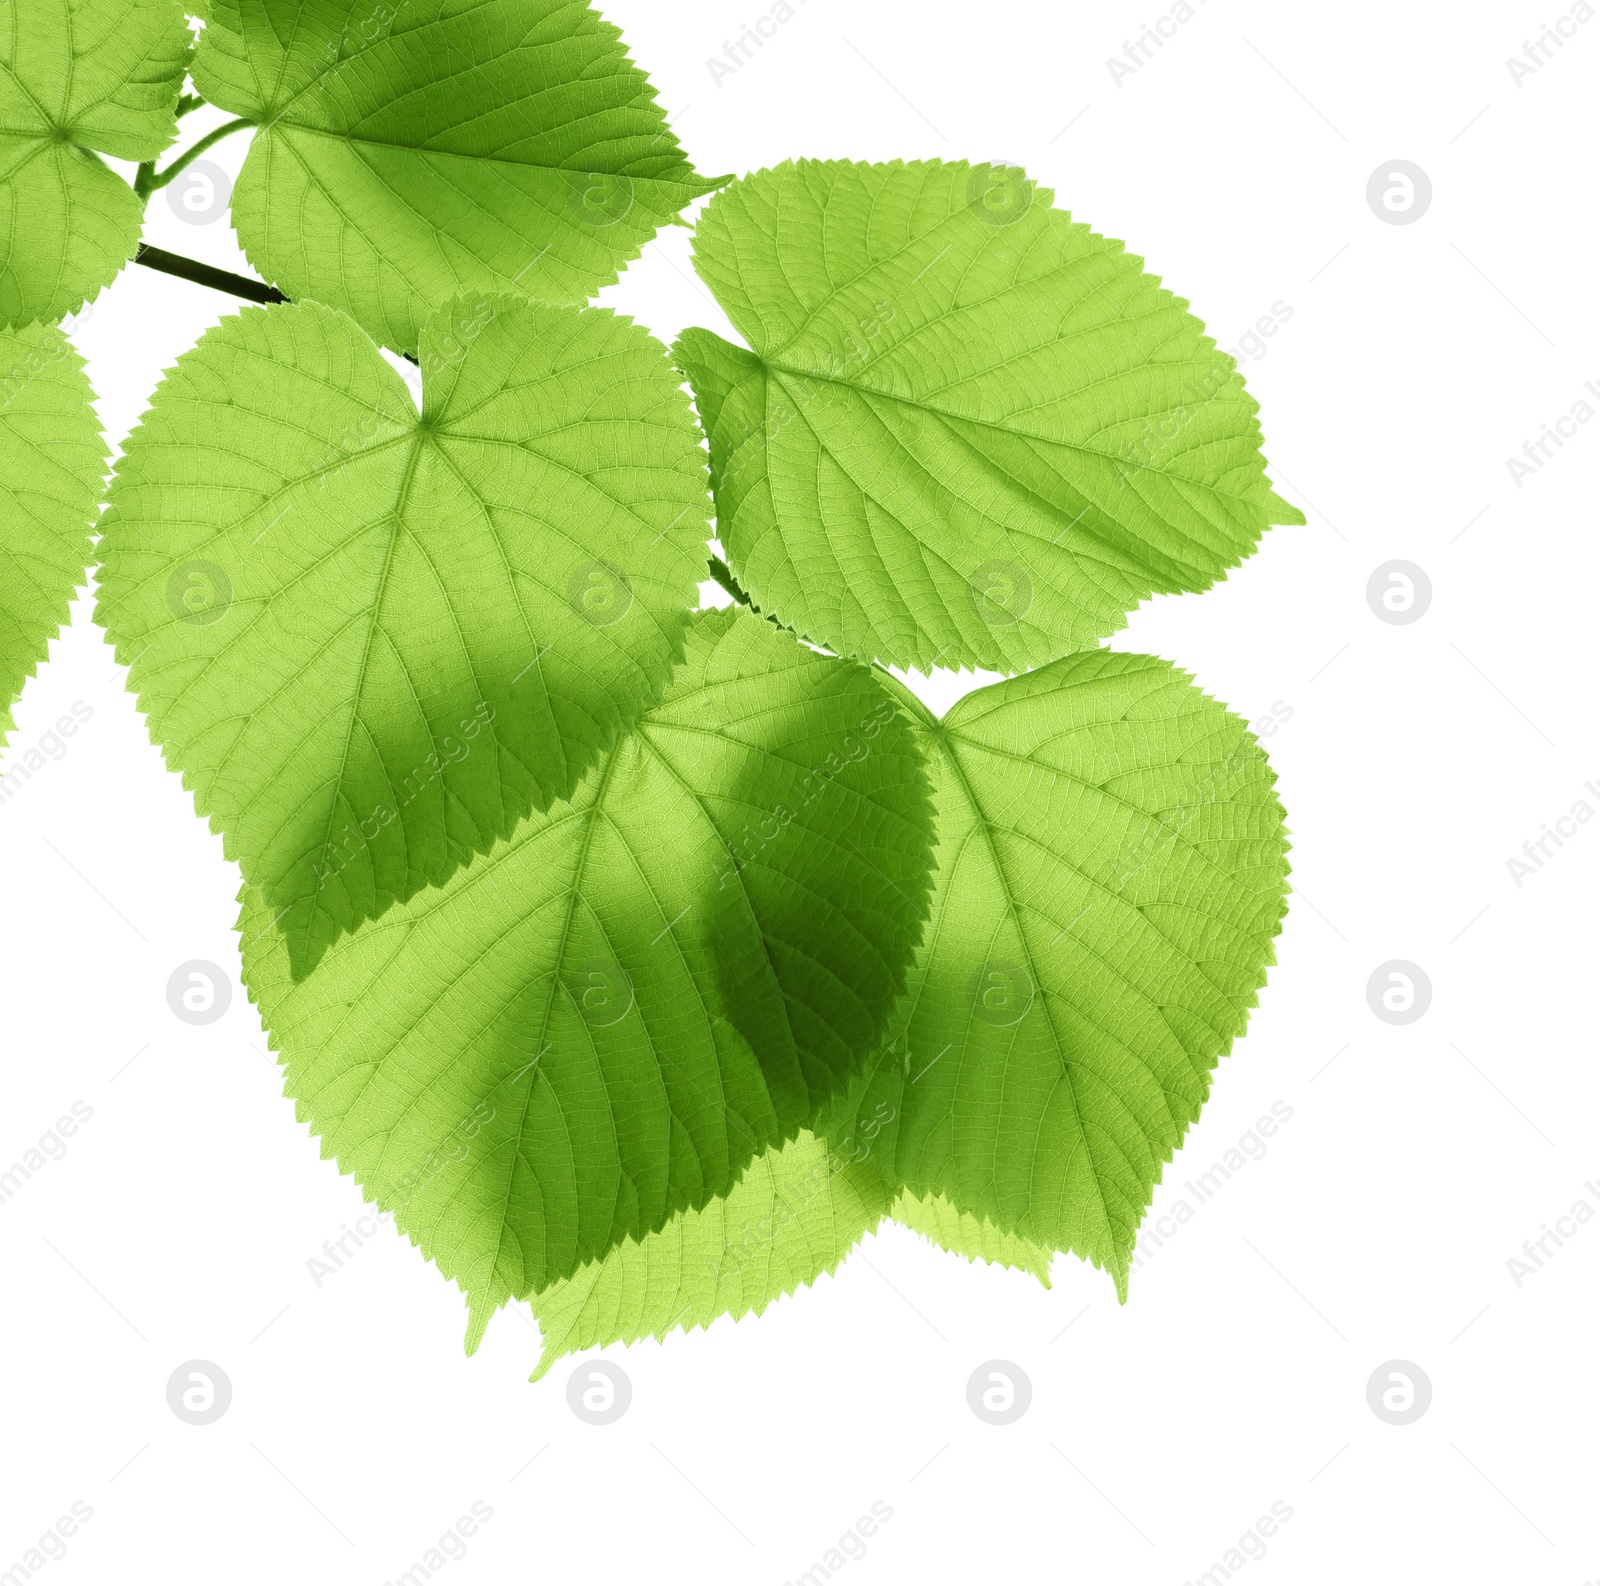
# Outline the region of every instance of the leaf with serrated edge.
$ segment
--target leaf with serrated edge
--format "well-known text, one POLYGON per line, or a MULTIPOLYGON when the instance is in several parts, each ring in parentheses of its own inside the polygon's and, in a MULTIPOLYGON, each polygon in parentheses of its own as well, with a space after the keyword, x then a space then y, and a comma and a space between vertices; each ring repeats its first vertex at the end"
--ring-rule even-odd
POLYGON ((741 179, 707 205, 695 231, 695 266, 749 346, 745 349, 701 329, 684 332, 674 354, 692 382, 710 441, 720 536, 733 570, 758 607, 842 653, 918 668, 974 666, 1012 672, 1044 663, 1121 628, 1126 612, 1152 593, 1205 589, 1250 553, 1269 524, 1305 521, 1272 491, 1264 471, 1256 406, 1232 360, 1123 245, 1076 223, 1017 170, 937 161, 872 165, 800 160, 741 179))
POLYGON ((114 278, 139 246, 143 208, 130 186, 99 157, 145 162, 156 158, 176 134, 176 107, 192 43, 180 0, 16 0, 0 29, 0 326, 56 320, 76 311, 114 278))
POLYGON ((332 1155, 467 1294, 478 1321, 509 1297, 524 1297, 729 1189, 755 1154, 794 1136, 850 1082, 880 1040, 926 918, 933 814, 914 732, 866 668, 813 652, 747 612, 699 616, 666 697, 606 756, 569 802, 528 820, 488 855, 344 939, 297 985, 269 913, 249 898, 241 920, 246 982, 287 1070, 287 1088, 332 1155))
POLYGON ((117 468, 103 538, 100 610, 158 741, 288 935, 296 974, 305 972, 340 933, 448 875, 530 813, 570 794, 586 770, 667 683, 703 564, 708 505, 698 430, 664 350, 638 326, 610 313, 487 298, 457 300, 424 327, 424 408, 353 320, 317 304, 245 310, 212 330, 168 374, 117 468))
POLYGON ((193 73, 208 100, 258 124, 233 196, 233 220, 250 263, 293 298, 308 297, 346 309, 385 345, 409 351, 428 309, 461 292, 516 289, 550 301, 583 301, 633 259, 661 225, 719 184, 697 175, 668 127, 648 79, 632 62, 617 30, 588 6, 564 0, 305 0, 214 0, 193 73))
POLYGON ((891 1180, 1052 1250, 1073 1251, 1110 1272, 1125 1296, 1130 1252, 1155 1185, 1206 1097, 1215 1064, 1243 1031, 1266 975, 1287 902, 1287 842, 1270 764, 1245 725, 1164 660, 1097 649, 965 696, 940 723, 896 683, 906 711, 919 720, 940 816, 932 923, 876 1067, 818 1127, 835 1137, 883 1109, 891 1115, 878 1159, 891 1180))
POLYGON ((1027 1272, 1048 1289, 1052 1250, 1020 1236, 1004 1233, 986 1220, 956 1209, 942 1194, 919 1196, 903 1190, 889 1212, 893 1220, 911 1229, 939 1248, 973 1263, 980 1261, 1027 1272))
MULTIPOLYGON (((1048 1289, 1051 1252, 953 1208, 943 1197, 894 1193, 869 1161, 871 1142, 863 1135, 839 1146, 803 1130, 797 1138, 754 1159, 733 1189, 698 1210, 679 1214, 655 1233, 627 1241, 537 1295, 530 1302, 542 1335, 542 1354, 531 1380, 538 1380, 564 1355, 706 1327, 721 1317, 761 1316, 771 1303, 833 1273, 858 1243, 889 1216, 948 1253, 1028 1272, 1048 1289)), ((475 1349, 481 1337, 481 1318, 475 1315, 468 1348, 475 1349)))
POLYGON ((18 331, 0 331, 0 747, 13 726, 11 708, 67 617, 73 594, 85 581, 95 519, 102 494, 108 453, 92 404, 95 398, 79 355, 59 328, 34 326, 18 331))
POLYGON ((803 1130, 795 1139, 754 1159, 728 1194, 714 1198, 704 1208, 675 1216, 660 1230, 627 1242, 535 1296, 530 1303, 541 1330, 542 1354, 531 1380, 539 1380, 560 1357, 605 1345, 666 1338, 677 1329, 707 1328, 721 1316, 761 1315, 771 1303, 831 1273, 866 1234, 876 1228, 888 1210, 889 1196, 878 1173, 835 1152, 826 1142, 803 1130))

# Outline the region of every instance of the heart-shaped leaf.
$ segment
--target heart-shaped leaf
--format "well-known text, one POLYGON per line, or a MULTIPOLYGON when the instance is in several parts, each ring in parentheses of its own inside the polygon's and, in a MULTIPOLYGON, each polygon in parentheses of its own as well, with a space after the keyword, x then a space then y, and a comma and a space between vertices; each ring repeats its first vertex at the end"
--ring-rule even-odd
POLYGON ((759 608, 838 651, 926 671, 936 664, 1013 671, 1047 662, 1122 627, 1126 612, 1152 593, 1204 589, 1252 551, 1268 524, 1305 521, 1269 487, 1254 404, 1232 360, 1135 256, 1051 206, 1051 196, 1013 169, 940 162, 876 165, 801 160, 742 179, 709 204, 695 232, 695 265, 749 345, 742 349, 702 329, 685 332, 674 352, 691 379, 711 443, 719 535, 734 571, 759 608))
POLYGON ((866 668, 816 654, 750 614, 725 612, 697 618, 668 694, 610 751, 569 802, 530 818, 490 853, 343 940, 298 984, 269 910, 249 898, 241 921, 246 981, 286 1067, 288 1090, 331 1154, 471 1298, 478 1327, 504 1299, 525 1296, 730 1188, 757 1152, 791 1138, 854 1078, 885 1026, 925 920, 933 830, 926 784, 910 727, 866 668))
POLYGON ((258 125, 233 198, 233 219, 251 264, 293 298, 309 297, 346 309, 384 345, 411 351, 428 311, 461 292, 519 290, 549 301, 583 301, 633 258, 661 225, 718 184, 696 174, 667 125, 647 78, 631 61, 618 31, 587 5, 558 0, 216 0, 195 61, 195 82, 210 101, 258 125))
POLYGON ((1111 1272, 1125 1292, 1130 1252, 1156 1182, 1206 1098, 1215 1064, 1244 1030, 1269 966, 1285 909, 1287 843, 1269 762, 1244 725, 1164 660, 1097 649, 965 696, 940 722, 901 690, 929 759, 939 812, 938 866, 931 927, 877 1068, 825 1127, 849 1135, 864 1117, 888 1116, 875 1159, 893 1184, 944 1195, 954 1207, 1051 1250, 1071 1250, 1111 1272))
POLYGON ((425 326, 423 410, 363 331, 342 313, 313 304, 247 310, 211 330, 165 379, 118 466, 103 541, 101 620, 113 636, 158 742, 286 933, 296 973, 303 973, 339 934, 450 873, 510 831, 522 816, 562 798, 667 682, 703 565, 708 505, 699 435, 665 351, 642 330, 610 313, 487 298, 455 302, 425 326))
POLYGON ((176 134, 175 111, 190 52, 190 37, 180 0, 16 0, 0 26, 0 326, 56 320, 76 311, 117 275, 139 245, 143 207, 131 188, 99 156, 135 161, 153 161, 176 134))

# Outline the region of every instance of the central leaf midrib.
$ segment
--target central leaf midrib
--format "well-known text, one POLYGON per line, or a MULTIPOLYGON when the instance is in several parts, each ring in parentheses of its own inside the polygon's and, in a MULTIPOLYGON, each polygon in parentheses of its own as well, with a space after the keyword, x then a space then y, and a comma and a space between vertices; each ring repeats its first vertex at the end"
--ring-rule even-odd
MULTIPOLYGON (((970 425, 1017 439, 1033 440, 1099 459, 1117 466, 1135 467, 1189 484, 1225 499, 1248 505, 1248 498, 1231 494, 1203 481, 1191 480, 1163 468, 1144 468, 1125 456, 1106 452, 1078 441, 1045 434, 1033 429, 985 419, 951 409, 929 400, 904 396, 868 384, 800 368, 752 353, 765 368, 776 374, 837 386, 861 396, 874 397, 893 404, 925 412, 947 421, 970 425)), ((1156 409, 1142 416, 1148 419, 1165 410, 1156 409)))
MULTIPOLYGON (((411 449, 390 516, 389 536, 371 607, 371 616, 357 669, 337 772, 332 784, 334 795, 329 802, 321 841, 316 849, 320 858, 325 858, 331 838, 333 820, 346 782, 346 775, 357 722, 360 718, 363 693, 374 640, 381 623, 385 596, 396 549, 404 533, 402 514, 428 437, 418 432, 411 437, 411 449)), ((313 916, 320 911, 323 889, 320 871, 310 900, 313 916)), ((312 921, 308 920, 303 928, 303 939, 309 939, 312 921)))
POLYGON ((688 182, 659 176, 636 176, 624 171, 599 171, 579 166, 550 165, 538 161, 513 159, 500 154, 475 154, 318 127, 284 116, 272 117, 261 126, 264 132, 278 129, 308 134, 348 144, 398 151, 406 155, 449 158, 567 177, 608 176, 627 181, 635 186, 647 184, 682 186, 688 182))
POLYGON ((1048 1013, 1050 995, 1040 974, 1038 962, 1010 881, 990 827, 990 823, 961 762, 956 745, 942 732, 937 739, 945 763, 953 772, 981 831, 983 843, 990 853, 995 875, 1002 891, 1007 909, 1016 922, 1017 936, 1026 960, 1027 968, 1045 1008, 1046 1018, 1057 1047, 1063 1081, 1067 1087, 1075 1126, 1091 1168, 1091 1174, 1101 1209, 1105 1232, 1115 1258, 1120 1254, 1100 1172, 1087 1131, 1067 1055, 1048 1013))
MULTIPOLYGON (((641 721, 637 737, 691 800, 717 843, 732 856, 732 852, 700 791, 686 778, 663 748, 652 740, 648 722, 641 721)), ((762 950, 773 986, 781 988, 782 979, 772 959, 771 949, 744 879, 743 866, 735 870, 746 911, 762 950)), ((800 1045, 796 1038, 787 1000, 780 992, 775 1001, 782 1011, 791 1054, 803 1085, 805 1081, 800 1045)), ((766 1069, 751 1046, 764 1082, 767 1082, 766 1069)), ((769 1097, 771 1102, 771 1086, 768 1082, 769 1097)))
MULTIPOLYGON (((584 814, 584 828, 572 869, 564 917, 554 938, 556 945, 550 972, 550 986, 539 1022, 535 1048, 541 1051, 546 1042, 568 949, 571 930, 590 850, 602 813, 604 798, 621 755, 620 749, 608 755, 592 800, 584 814)), ((521 1111, 517 1121, 504 1190, 495 1217, 498 1224, 497 1244, 491 1267, 491 1277, 497 1277, 511 1289, 509 1278, 500 1271, 506 1247, 509 1205, 519 1165, 524 1162, 526 1123, 540 1076, 536 1063, 530 1073, 521 1111)), ((548 1277, 551 1253, 547 1243, 543 1251, 541 1276, 548 1277)), ((616 1109, 612 1109, 612 1144, 620 1162, 622 1155, 616 1140, 616 1109)), ((557 1102, 563 1126, 566 1130, 565 1110, 557 1102)), ((576 1155, 576 1145, 567 1129, 568 1142, 576 1155)), ((521 1274, 525 1287, 530 1279, 525 1269, 521 1274)), ((575 1234, 575 1241, 581 1248, 581 1229, 575 1234)))

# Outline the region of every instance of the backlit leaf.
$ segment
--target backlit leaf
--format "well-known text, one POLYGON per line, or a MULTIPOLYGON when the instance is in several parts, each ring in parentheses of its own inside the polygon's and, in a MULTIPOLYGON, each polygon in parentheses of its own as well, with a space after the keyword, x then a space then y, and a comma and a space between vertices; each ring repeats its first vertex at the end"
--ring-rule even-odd
POLYGON ((707 507, 703 455, 688 404, 659 343, 612 313, 486 298, 459 300, 425 327, 423 411, 368 337, 346 315, 312 304, 247 310, 211 330, 165 379, 118 466, 103 544, 101 619, 116 641, 154 736, 286 933, 299 974, 342 932, 447 875, 511 831, 521 817, 562 798, 667 682, 703 565, 707 507))
POLYGON ((674 353, 691 379, 711 444, 719 533, 733 570, 758 607, 840 652, 928 670, 935 665, 1014 671, 1046 662, 1123 626, 1125 613, 1153 592, 1204 589, 1251 552, 1268 524, 1304 522, 1268 485, 1254 404, 1230 358, 1124 246, 1077 223, 1015 169, 936 162, 878 165, 798 161, 742 179, 712 201, 696 227, 695 265, 749 346, 740 348, 702 329, 685 332, 674 353))
POLYGON ((19 331, 0 331, 0 747, 12 727, 11 708, 67 616, 72 595, 85 581, 95 518, 102 494, 108 453, 92 406, 93 398, 82 360, 60 329, 35 325, 19 331))
POLYGON ((287 1088, 332 1155, 466 1293, 481 1321, 506 1298, 526 1296, 730 1189, 753 1156, 794 1136, 854 1078, 882 1034, 925 920, 932 814, 913 732, 868 670, 803 649, 790 636, 743 612, 698 617, 667 696, 592 771, 571 801, 529 819, 489 854, 345 938, 297 985, 269 912, 249 898, 242 920, 246 980, 287 1070, 287 1088))
POLYGON ((1111 1272, 1125 1291, 1129 1255, 1156 1182, 1208 1094, 1213 1068, 1244 1029, 1266 975, 1285 908, 1287 845, 1271 767, 1246 726, 1161 659, 1095 650, 967 695, 938 723, 903 690, 928 755, 940 818, 933 921, 876 1070, 822 1126, 837 1134, 867 1116, 890 1115, 878 1161, 892 1183, 946 1197, 953 1207, 1050 1250, 1073 1251, 1111 1272))
POLYGON ((615 276, 662 224, 717 185, 697 175, 668 127, 646 75, 632 64, 618 31, 587 5, 559 0, 215 0, 195 62, 195 81, 208 100, 258 125, 233 197, 233 219, 251 264, 292 298, 310 297, 347 310, 384 345, 411 350, 428 310, 462 292, 519 290, 550 301, 582 301, 615 276))
POLYGON ((76 311, 114 278, 139 246, 143 207, 126 181, 105 164, 102 155, 128 161, 152 161, 176 135, 175 111, 192 42, 180 0, 12 0, 0 25, 0 326, 56 320, 76 311))
POLYGON ((889 1198, 877 1173, 834 1152, 827 1143, 803 1130, 794 1140, 751 1161, 736 1186, 701 1209, 674 1216, 661 1230, 625 1243, 534 1297, 531 1305, 541 1328, 543 1351, 532 1378, 538 1381, 560 1357, 612 1343, 665 1338, 674 1331, 708 1327, 721 1316, 761 1315, 771 1303, 834 1271, 852 1248, 884 1218, 889 1198))
POLYGON ((891 1209, 892 1220, 907 1226, 941 1249, 973 1263, 980 1261, 1028 1272, 1048 1289, 1052 1250, 1016 1235, 1003 1233, 987 1220, 957 1210, 942 1194, 921 1196, 902 1190, 891 1209))

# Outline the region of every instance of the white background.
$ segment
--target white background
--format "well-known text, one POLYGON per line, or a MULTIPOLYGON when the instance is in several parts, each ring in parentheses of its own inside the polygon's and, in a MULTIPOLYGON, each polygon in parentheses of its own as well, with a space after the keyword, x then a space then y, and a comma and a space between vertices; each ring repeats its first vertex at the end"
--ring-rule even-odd
MULTIPOLYGON (((618 0, 610 5, 702 171, 743 171, 793 155, 1020 161, 1079 216, 1137 250, 1230 347, 1278 302, 1293 312, 1245 372, 1261 403, 1273 476, 1310 525, 1278 529, 1222 588, 1142 608, 1115 646, 1168 655, 1248 718, 1293 709, 1269 743, 1293 829, 1296 894, 1261 1008, 1155 1202, 1160 1214, 1277 1100, 1293 1121, 1135 1273, 1129 1304, 1076 1259, 1058 1258, 1052 1288, 940 1254, 900 1229, 870 1238, 835 1278, 742 1322, 606 1354, 632 1377, 633 1406, 614 1426, 585 1426, 567 1408, 568 1361, 534 1387, 535 1331, 508 1312, 469 1362, 459 1294, 388 1231, 317 1289, 306 1265, 362 1208, 293 1116, 244 995, 211 1027, 180 1024, 165 1001, 171 971, 199 958, 236 972, 234 871, 155 750, 84 602, 19 707, 9 764, 80 700, 93 720, 1 810, 0 1167, 17 1159, 77 1100, 94 1110, 69 1147, 0 1208, 0 1572, 78 1499, 94 1510, 48 1582, 393 1582, 477 1499, 494 1511, 444 1581, 784 1582, 800 1576, 875 1499, 894 1509, 845 1585, 979 1579, 1183 1584, 1198 1578, 1278 1499, 1294 1514, 1243 1573, 1256 1579, 1571 1583, 1600 1579, 1595 1428, 1600 1219, 1517 1286, 1506 1263, 1600 1179, 1594 952, 1600 822, 1578 834, 1518 888, 1506 862, 1600 780, 1593 667, 1599 424, 1590 425, 1518 488, 1505 461, 1600 382, 1593 157, 1600 19, 1518 87, 1505 63, 1560 6, 1352 4, 1326 9, 1211 0, 1120 87, 1105 62, 1166 9, 1017 0, 974 6, 804 0, 758 56, 718 86, 706 60, 764 7, 618 0), (226 1370, 234 1402, 213 1426, 189 1427, 167 1409, 167 1377, 194 1357, 226 1370), (1015 1425, 989 1427, 967 1410, 968 1376, 997 1357, 1028 1373, 1034 1401, 1015 1425), (1381 224, 1365 200, 1369 175, 1398 158, 1428 171, 1433 205, 1415 225, 1381 224), (1367 978, 1393 958, 1422 965, 1434 991, 1425 1017, 1395 1028, 1368 1010, 1367 978), (1415 624, 1386 625, 1367 606, 1368 576, 1394 558, 1426 569, 1434 599, 1415 624), (1394 1358, 1420 1365, 1434 1389, 1427 1414, 1397 1428, 1368 1410, 1367 1379, 1394 1358)), ((165 367, 231 304, 199 288, 130 268, 79 332, 111 437, 125 435, 165 367)), ((688 270, 688 232, 670 229, 604 298, 668 339, 687 323, 726 327, 688 270)), ((149 240, 240 269, 228 224, 186 225, 155 199, 149 240)), ((236 171, 243 140, 214 156, 236 171)))

